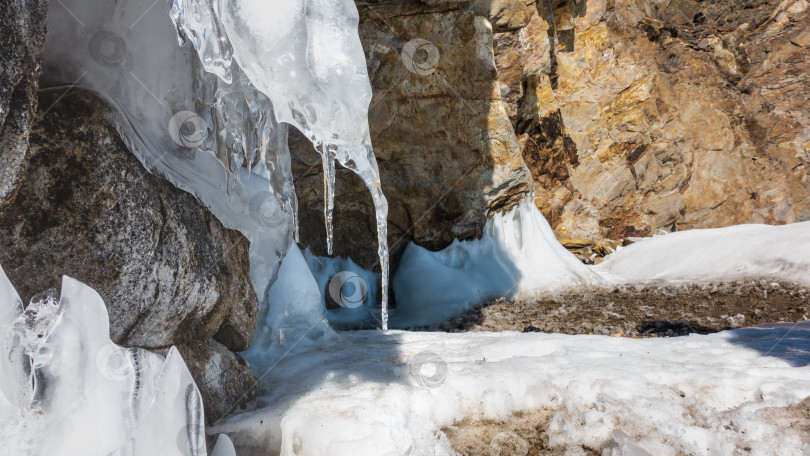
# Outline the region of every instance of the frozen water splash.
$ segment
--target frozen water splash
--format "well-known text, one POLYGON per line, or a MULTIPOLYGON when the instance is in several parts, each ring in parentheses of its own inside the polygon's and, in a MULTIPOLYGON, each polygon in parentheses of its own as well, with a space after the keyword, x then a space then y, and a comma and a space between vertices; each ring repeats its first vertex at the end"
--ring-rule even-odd
POLYGON ((44 64, 44 86, 74 83, 97 91, 119 110, 124 120, 117 126, 130 147, 150 171, 165 176, 177 186, 196 195, 227 227, 242 231, 251 241, 251 274, 255 289, 263 301, 293 238, 297 237, 297 207, 287 144, 287 124, 301 130, 323 156, 326 194, 324 209, 328 243, 331 251, 335 160, 359 175, 367 185, 375 202, 382 274, 382 313, 386 316, 388 267, 387 208, 370 139, 367 117, 371 91, 357 29, 359 15, 351 0, 268 1, 174 0, 168 10, 148 0, 121 2, 65 0, 49 5, 49 31, 44 64))
MULTIPOLYGON (((174 455, 201 456, 206 454, 201 396, 179 353, 173 347, 165 358, 142 349, 120 347, 110 342, 107 310, 102 300, 94 290, 68 277, 64 277, 60 298, 52 291, 37 295, 24 312, 19 297, 0 268, 0 321, 3 352, 0 361, 0 434, 4 454, 35 455, 68 454, 96 455, 123 454, 135 456, 174 455)), ((235 455, 224 441, 214 456, 235 455)))

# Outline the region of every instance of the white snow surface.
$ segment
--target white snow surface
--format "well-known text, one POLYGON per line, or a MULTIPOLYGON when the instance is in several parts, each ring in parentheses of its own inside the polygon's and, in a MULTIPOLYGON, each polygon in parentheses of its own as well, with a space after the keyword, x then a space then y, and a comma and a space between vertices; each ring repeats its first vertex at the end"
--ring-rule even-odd
POLYGON ((626 283, 724 281, 748 278, 766 278, 810 285, 810 221, 780 226, 756 225, 742 225, 713 229, 700 229, 653 236, 620 249, 593 269, 610 281, 626 283))
POLYGON ((519 333, 444 333, 363 331, 339 334, 327 343, 294 348, 273 365, 258 372, 266 386, 254 409, 231 416, 210 430, 229 434, 240 456, 278 454, 283 456, 454 455, 446 436, 437 430, 465 417, 503 419, 518 410, 549 409, 553 414, 547 425, 550 446, 581 455, 583 446, 610 454, 695 455, 801 455, 810 438, 789 425, 797 420, 783 408, 800 402, 810 394, 810 322, 776 324, 719 333, 675 338, 633 339, 602 336, 519 333))
MULTIPOLYGON (((173 346, 165 357, 141 349, 120 347, 110 342, 108 316, 103 300, 94 290, 75 280, 64 276, 60 298, 49 293, 37 295, 23 313, 20 299, 0 267, 0 394, 0 454, 27 456, 81 455, 94 456, 120 455, 137 456, 202 456, 206 454, 202 398, 178 351, 173 346)), ((213 456, 235 456, 225 435, 213 452, 213 456)))

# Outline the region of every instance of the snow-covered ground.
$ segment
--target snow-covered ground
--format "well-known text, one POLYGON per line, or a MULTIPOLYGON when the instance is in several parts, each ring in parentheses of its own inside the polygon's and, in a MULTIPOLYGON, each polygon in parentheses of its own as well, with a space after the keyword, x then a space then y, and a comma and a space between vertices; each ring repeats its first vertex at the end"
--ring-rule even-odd
POLYGON ((465 417, 506 418, 517 410, 547 409, 554 412, 549 427, 550 446, 570 449, 570 454, 583 454, 580 445, 598 449, 612 441, 613 430, 622 430, 652 455, 701 454, 801 455, 810 446, 810 436, 788 426, 791 420, 783 407, 801 402, 810 392, 810 321, 792 324, 776 324, 709 335, 666 339, 643 339, 508 332, 450 334, 444 333, 363 331, 337 334, 326 344, 294 348, 274 364, 258 371, 265 389, 253 410, 235 414, 209 432, 226 433, 235 441, 239 456, 262 455, 391 455, 454 454, 445 435, 437 430, 465 417))
POLYGON ((685 231, 646 238, 620 250, 592 269, 610 281, 630 283, 669 282, 700 282, 749 278, 766 278, 810 285, 810 221, 780 226, 756 225, 741 225, 722 228, 685 231))

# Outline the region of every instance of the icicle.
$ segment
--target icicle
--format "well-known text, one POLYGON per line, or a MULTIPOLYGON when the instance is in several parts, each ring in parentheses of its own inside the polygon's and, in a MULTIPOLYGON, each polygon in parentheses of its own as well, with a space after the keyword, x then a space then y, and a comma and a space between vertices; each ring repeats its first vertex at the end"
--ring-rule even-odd
POLYGON ((327 246, 327 255, 333 255, 333 219, 334 201, 335 171, 335 155, 333 146, 323 145, 322 159, 323 163, 324 181, 324 215, 326 232, 327 246))
POLYGON ((388 327, 388 298, 389 276, 389 254, 387 242, 387 227, 388 205, 380 186, 378 182, 369 186, 375 207, 375 212, 377 225, 378 243, 378 253, 381 270, 381 322, 383 331, 387 331, 388 327))

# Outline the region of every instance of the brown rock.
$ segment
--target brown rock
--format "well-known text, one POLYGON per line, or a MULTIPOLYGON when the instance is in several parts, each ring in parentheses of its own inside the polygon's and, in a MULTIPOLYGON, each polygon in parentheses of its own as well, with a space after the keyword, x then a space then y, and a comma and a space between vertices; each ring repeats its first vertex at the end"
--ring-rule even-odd
MULTIPOLYGON (((365 49, 374 94, 369 115, 372 139, 382 177, 383 189, 389 200, 389 244, 394 262, 410 239, 433 250, 443 248, 455 238, 472 238, 480 235, 488 211, 507 210, 532 189, 530 174, 522 159, 520 147, 503 103, 494 58, 492 29, 487 19, 461 8, 462 4, 437 2, 427 5, 407 1, 396 4, 387 2, 364 2, 358 4, 361 13, 360 36, 365 49), (410 63, 403 50, 408 42, 419 49, 410 63)), ((339 170, 336 183, 335 236, 336 254, 351 257, 364 267, 376 266, 376 230, 370 197, 363 183, 348 170, 339 170)), ((320 158, 302 137, 293 137, 291 145, 296 186, 300 206, 301 244, 312 247, 316 254, 325 254, 322 214, 323 200, 320 158)))
POLYGON ((524 28, 496 35, 495 55, 501 83, 510 89, 501 91, 535 184, 537 204, 559 236, 598 239, 646 235, 662 230, 723 226, 738 223, 787 223, 810 218, 808 180, 810 129, 810 51, 803 43, 810 21, 806 2, 747 1, 744 10, 734 1, 699 3, 688 0, 659 3, 619 0, 615 2, 562 0, 537 3, 539 13, 524 28))

